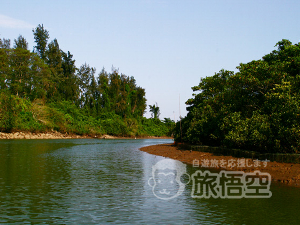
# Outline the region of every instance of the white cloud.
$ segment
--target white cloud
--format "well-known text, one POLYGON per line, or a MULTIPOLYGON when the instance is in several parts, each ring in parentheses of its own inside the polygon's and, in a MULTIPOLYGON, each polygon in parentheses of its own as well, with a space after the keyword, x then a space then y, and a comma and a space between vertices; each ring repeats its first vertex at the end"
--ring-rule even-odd
POLYGON ((23 29, 32 28, 35 27, 29 23, 26 22, 21 20, 16 19, 3 15, 0 14, 0 27, 7 28, 16 28, 20 29, 25 28, 23 29))

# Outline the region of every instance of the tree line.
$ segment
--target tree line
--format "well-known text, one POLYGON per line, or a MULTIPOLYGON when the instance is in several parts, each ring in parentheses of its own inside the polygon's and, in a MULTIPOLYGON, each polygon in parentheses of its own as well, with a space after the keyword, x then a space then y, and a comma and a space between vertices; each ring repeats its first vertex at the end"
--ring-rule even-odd
POLYGON ((108 73, 103 69, 96 78, 96 69, 85 64, 76 69, 74 57, 69 51, 64 53, 60 48, 56 38, 48 44, 49 35, 48 31, 40 24, 33 32, 36 45, 33 52, 28 51, 28 44, 24 37, 20 36, 14 40, 14 46, 10 49, 10 40, 4 39, 0 41, 1 73, 0 89, 9 91, 12 94, 27 98, 32 101, 38 98, 47 101, 59 101, 66 100, 72 102, 81 108, 84 108, 94 115, 98 115, 104 112, 113 112, 124 117, 131 117, 142 116, 146 108, 145 90, 137 86, 134 77, 129 77, 123 74, 119 74, 117 70, 113 68, 111 73, 108 73))
MULTIPOLYGON (((65 109, 61 104, 70 106, 74 110, 79 110, 81 114, 98 119, 108 119, 117 120, 127 126, 127 121, 133 120, 135 125, 145 123, 143 117, 146 107, 145 89, 137 85, 134 77, 130 77, 120 73, 114 67, 109 74, 104 68, 96 75, 96 68, 90 66, 86 63, 77 68, 73 56, 69 51, 65 52, 61 49, 56 38, 49 42, 49 33, 40 23, 33 31, 35 43, 34 50, 30 51, 28 48, 28 43, 22 35, 15 39, 12 48, 10 39, 0 39, 0 97, 0 103, 2 104, 0 130, 10 130, 16 127, 10 122, 7 123, 9 116, 5 116, 5 112, 12 114, 12 106, 8 106, 13 102, 22 101, 26 105, 33 103, 37 101, 48 107, 57 108, 61 111, 65 109), (8 97, 15 100, 9 102, 8 97)), ((165 126, 160 120, 155 123, 165 126)), ((125 135, 129 132, 126 131, 121 134, 125 135)), ((102 124, 103 127, 108 126, 102 124)), ((32 115, 34 117, 34 111, 32 115)))
POLYGON ((300 44, 293 44, 288 40, 284 39, 276 44, 277 49, 266 55, 259 60, 254 60, 248 63, 242 63, 237 67, 238 72, 229 71, 223 69, 211 77, 202 78, 200 84, 191 88, 195 92, 194 97, 186 101, 188 113, 186 117, 182 119, 182 129, 179 123, 176 125, 175 136, 175 140, 189 143, 238 148, 267 153, 268 152, 299 153, 300 139, 300 44))

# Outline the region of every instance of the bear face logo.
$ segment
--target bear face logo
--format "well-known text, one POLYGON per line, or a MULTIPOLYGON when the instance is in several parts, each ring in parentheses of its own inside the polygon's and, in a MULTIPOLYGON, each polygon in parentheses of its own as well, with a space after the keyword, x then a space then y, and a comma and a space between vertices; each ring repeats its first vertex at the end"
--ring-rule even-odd
POLYGON ((148 180, 148 184, 152 187, 152 191, 154 195, 158 198, 163 200, 167 200, 175 198, 182 194, 185 188, 185 184, 181 180, 182 176, 186 176, 190 177, 186 174, 186 165, 178 161, 173 160, 169 159, 165 159, 156 163, 152 168, 152 177, 148 180))

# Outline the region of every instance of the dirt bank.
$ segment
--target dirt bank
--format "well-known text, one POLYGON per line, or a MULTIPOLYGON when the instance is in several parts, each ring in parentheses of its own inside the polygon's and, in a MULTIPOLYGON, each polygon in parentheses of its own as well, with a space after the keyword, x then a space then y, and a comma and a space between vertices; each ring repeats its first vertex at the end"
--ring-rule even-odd
POLYGON ((163 144, 157 145, 144 147, 140 149, 140 150, 148 153, 182 161, 182 162, 194 165, 195 167, 204 168, 209 168, 231 170, 237 171, 252 172, 256 170, 263 172, 268 172, 271 176, 273 181, 284 183, 295 186, 300 187, 300 164, 285 163, 281 163, 264 161, 253 160, 251 159, 237 158, 229 156, 217 156, 210 153, 203 152, 193 151, 182 149, 178 147, 173 144, 163 144))

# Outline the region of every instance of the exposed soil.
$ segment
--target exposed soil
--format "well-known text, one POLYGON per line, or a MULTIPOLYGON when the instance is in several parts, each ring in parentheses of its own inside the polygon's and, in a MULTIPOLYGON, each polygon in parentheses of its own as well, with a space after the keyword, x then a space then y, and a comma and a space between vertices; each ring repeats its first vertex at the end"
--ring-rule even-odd
POLYGON ((201 168, 209 168, 238 171, 251 172, 258 170, 262 172, 266 172, 270 174, 273 181, 279 182, 295 186, 300 187, 300 164, 285 163, 281 163, 255 160, 242 158, 238 158, 229 156, 218 156, 211 153, 195 151, 187 150, 181 148, 173 144, 162 144, 158 145, 143 147, 140 150, 148 153, 161 156, 166 157, 180 161, 201 168), (196 163, 199 162, 199 165, 196 163))

